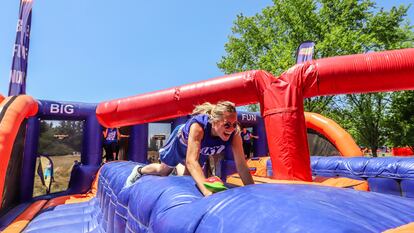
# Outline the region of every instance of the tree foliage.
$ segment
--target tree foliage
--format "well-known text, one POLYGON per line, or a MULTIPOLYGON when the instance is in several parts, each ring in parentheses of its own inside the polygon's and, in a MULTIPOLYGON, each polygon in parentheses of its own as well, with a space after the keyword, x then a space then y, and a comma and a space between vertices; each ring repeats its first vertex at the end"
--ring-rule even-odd
POLYGON ((414 91, 405 91, 403 92, 396 92, 392 94, 392 103, 390 112, 389 117, 387 120, 387 128, 389 136, 389 142, 394 146, 408 146, 414 151, 414 91))
POLYGON ((71 154, 74 152, 80 152, 82 144, 83 121, 61 121, 57 122, 45 121, 41 121, 40 126, 40 134, 38 154, 57 155, 64 155, 71 154))
POLYGON ((412 28, 405 19, 408 6, 393 7, 389 12, 382 9, 377 9, 375 3, 368 0, 305 0, 301 1, 289 0, 274 0, 274 5, 267 7, 260 13, 250 17, 238 15, 232 28, 232 33, 229 37, 229 41, 225 45, 226 54, 217 65, 226 73, 234 73, 248 70, 261 69, 279 75, 295 63, 295 54, 297 46, 303 41, 310 40, 317 42, 315 57, 319 58, 340 55, 361 53, 389 49, 393 49, 413 46, 413 35, 412 28))
MULTIPOLYGON (((257 69, 265 70, 277 76, 295 64, 295 54, 297 47, 301 42, 309 40, 316 42, 316 47, 314 57, 319 58, 384 50, 414 47, 414 36, 413 27, 406 18, 409 6, 392 7, 389 11, 377 7, 375 2, 368 0, 273 0, 274 5, 264 8, 262 12, 250 17, 238 15, 232 28, 232 32, 225 46, 226 55, 218 62, 218 67, 226 73, 231 73, 257 69)), ((373 151, 384 142, 386 106, 387 94, 370 94, 366 95, 351 95, 336 97, 318 97, 305 100, 305 110, 321 113, 337 119, 339 123, 346 127, 357 140, 357 143, 372 147, 373 151)))
POLYGON ((361 146, 370 148, 374 157, 377 157, 377 149, 385 143, 386 139, 386 118, 390 105, 390 93, 371 93, 369 94, 363 94, 342 96, 342 101, 337 101, 343 105, 338 109, 339 113, 334 118, 344 126, 354 137, 361 146))

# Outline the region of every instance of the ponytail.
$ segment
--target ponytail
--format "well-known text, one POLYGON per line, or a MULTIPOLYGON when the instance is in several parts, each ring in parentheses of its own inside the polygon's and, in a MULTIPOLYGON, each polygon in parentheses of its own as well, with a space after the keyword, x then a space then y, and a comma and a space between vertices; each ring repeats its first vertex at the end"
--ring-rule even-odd
POLYGON ((236 112, 235 104, 229 101, 221 101, 216 104, 215 105, 208 102, 206 102, 200 105, 196 106, 191 115, 206 114, 210 117, 209 118, 210 123, 218 121, 222 119, 224 114, 224 112, 229 112, 231 113, 236 112))
POLYGON ((192 115, 204 114, 211 115, 213 108, 217 105, 212 104, 208 102, 206 102, 200 105, 197 105, 194 109, 192 113, 192 115))

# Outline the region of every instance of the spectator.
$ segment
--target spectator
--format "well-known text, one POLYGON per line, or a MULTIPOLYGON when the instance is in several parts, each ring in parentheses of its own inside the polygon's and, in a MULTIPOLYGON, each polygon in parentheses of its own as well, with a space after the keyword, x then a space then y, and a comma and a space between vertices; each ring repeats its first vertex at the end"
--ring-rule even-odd
POLYGON ((118 160, 119 144, 119 139, 122 137, 129 137, 129 135, 124 135, 120 133, 118 128, 107 128, 107 129, 103 131, 104 141, 104 148, 105 152, 106 162, 113 161, 114 159, 118 160))
POLYGON ((241 134, 241 135, 243 142, 243 148, 244 154, 246 159, 249 159, 250 157, 252 145, 251 139, 258 139, 259 137, 254 135, 248 130, 245 128, 243 128, 241 134))

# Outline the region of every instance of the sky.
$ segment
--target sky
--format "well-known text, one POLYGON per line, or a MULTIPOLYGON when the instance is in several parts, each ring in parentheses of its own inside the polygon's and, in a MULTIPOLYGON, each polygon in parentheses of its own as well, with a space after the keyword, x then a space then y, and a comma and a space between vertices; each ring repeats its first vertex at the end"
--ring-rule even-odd
MULTIPOLYGON (((225 54, 224 45, 228 40, 233 22, 238 14, 243 13, 247 17, 260 12, 263 8, 272 4, 272 0, 212 0, 206 1, 182 0, 178 1, 158 0, 147 1, 133 0, 114 1, 78 0, 65 1, 61 0, 34 0, 27 83, 27 93, 37 99, 73 101, 92 103, 140 94, 204 80, 223 75, 216 65, 225 54)), ((0 6, 0 94, 7 95, 15 32, 18 14, 19 0, 2 0, 0 6)), ((414 3, 414 0, 402 0, 398 1, 382 0, 377 2, 379 6, 388 9, 393 5, 414 3)), ((410 20, 414 24, 414 7, 408 13, 410 20)))

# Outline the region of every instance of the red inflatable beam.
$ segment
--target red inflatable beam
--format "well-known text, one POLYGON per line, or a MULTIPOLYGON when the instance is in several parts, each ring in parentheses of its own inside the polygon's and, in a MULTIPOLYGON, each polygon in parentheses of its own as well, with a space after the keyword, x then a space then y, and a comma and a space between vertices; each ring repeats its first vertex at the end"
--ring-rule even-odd
POLYGON ((414 89, 414 49, 401 50, 330 58, 313 61, 294 66, 277 78, 264 71, 249 71, 156 92, 100 103, 97 108, 97 116, 100 123, 107 127, 111 127, 151 122, 177 117, 190 113, 195 105, 206 101, 215 102, 219 100, 229 100, 239 105, 259 102, 265 123, 270 155, 272 160, 272 166, 274 177, 278 179, 311 181, 310 157, 309 155, 303 107, 303 99, 307 97, 336 94, 374 92, 414 89))
POLYGON ((104 102, 99 104, 96 111, 99 122, 106 127, 111 127, 144 123, 165 120, 185 115, 191 113, 195 106, 208 101, 214 103, 221 100, 228 100, 240 105, 244 105, 258 102, 259 94, 256 87, 256 80, 267 79, 276 80, 271 74, 263 71, 248 71, 208 80, 145 94, 104 102))
POLYGON ((317 83, 315 78, 313 84, 306 92, 305 97, 309 97, 326 95, 345 94, 357 93, 380 92, 407 90, 414 90, 413 80, 414 64, 414 48, 409 49, 396 50, 374 53, 344 56, 321 59, 311 63, 316 66, 317 78, 317 83))

